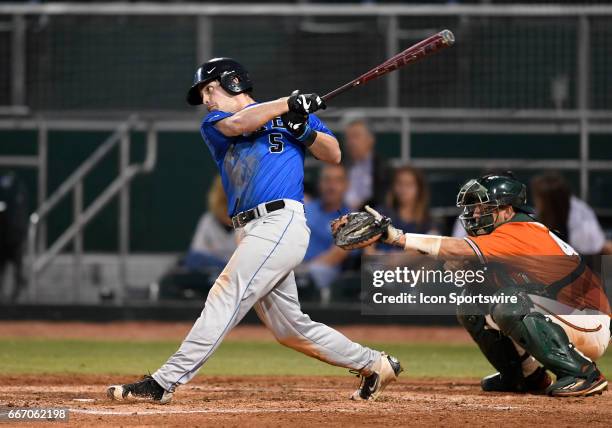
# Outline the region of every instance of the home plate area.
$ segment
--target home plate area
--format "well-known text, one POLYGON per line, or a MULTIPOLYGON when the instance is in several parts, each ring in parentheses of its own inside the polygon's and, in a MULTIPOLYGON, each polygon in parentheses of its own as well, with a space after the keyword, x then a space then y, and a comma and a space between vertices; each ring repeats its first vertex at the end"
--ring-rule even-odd
MULTIPOLYGON (((243 425, 254 426, 286 425, 305 426, 329 425, 336 426, 401 426, 409 422, 411 426, 429 426, 433 424, 483 426, 498 424, 503 417, 504 426, 519 426, 543 424, 552 420, 561 421, 567 425, 607 426, 612 414, 612 400, 608 393, 598 397, 569 399, 555 399, 542 396, 510 394, 484 394, 474 380, 402 379, 389 387, 382 398, 376 402, 354 402, 347 399, 358 383, 355 377, 292 377, 284 376, 214 377, 200 376, 177 391, 170 405, 158 405, 147 402, 113 402, 106 399, 105 388, 109 384, 125 381, 125 377, 93 375, 16 375, 0 377, 3 386, 0 406, 4 408, 41 407, 66 408, 70 410, 69 425, 100 426, 111 424, 129 425, 202 426, 212 423, 223 426, 243 425)), ((31 422, 39 427, 41 422, 31 422)))

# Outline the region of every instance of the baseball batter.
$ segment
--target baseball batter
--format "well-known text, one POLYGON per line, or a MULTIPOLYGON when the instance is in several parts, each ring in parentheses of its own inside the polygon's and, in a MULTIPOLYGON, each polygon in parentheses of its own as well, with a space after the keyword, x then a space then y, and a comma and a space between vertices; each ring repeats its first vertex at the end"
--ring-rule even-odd
MULTIPOLYGON (((402 247, 409 251, 417 251, 439 257, 474 257, 484 264, 500 260, 512 262, 505 264, 503 273, 495 283, 499 289, 498 293, 516 296, 516 303, 498 303, 483 309, 476 306, 461 305, 457 316, 489 361, 499 372, 484 378, 481 383, 483 390, 489 391, 546 393, 553 396, 587 396, 601 393, 607 389, 607 381, 594 362, 604 354, 610 339, 610 305, 601 283, 571 246, 564 242, 545 226, 532 218, 533 211, 526 204, 526 186, 510 175, 489 175, 468 181, 461 189, 457 198, 457 206, 464 210, 460 218, 469 236, 465 239, 405 233, 389 225, 383 238, 385 242, 402 247), (556 374, 556 382, 552 382, 546 370, 556 374)), ((388 220, 367 206, 368 211, 383 224, 388 220)))
POLYGON ((351 395, 352 400, 375 400, 387 385, 396 379, 402 369, 396 358, 353 342, 330 327, 313 321, 301 311, 293 270, 303 260, 308 244, 310 232, 304 215, 303 198, 304 160, 306 148, 320 161, 339 164, 341 155, 338 142, 323 122, 312 113, 326 106, 317 94, 301 94, 296 90, 291 96, 264 103, 256 103, 251 96, 252 83, 246 70, 237 62, 228 58, 214 58, 198 68, 187 98, 190 105, 205 104, 210 113, 201 122, 201 134, 218 167, 228 200, 228 208, 234 227, 239 230, 240 244, 210 291, 200 316, 176 353, 154 373, 135 383, 110 386, 107 391, 109 397, 116 400, 140 398, 168 404, 177 387, 190 381, 211 356, 229 331, 254 307, 257 314, 281 344, 328 363, 357 371, 361 376, 360 388, 351 395))

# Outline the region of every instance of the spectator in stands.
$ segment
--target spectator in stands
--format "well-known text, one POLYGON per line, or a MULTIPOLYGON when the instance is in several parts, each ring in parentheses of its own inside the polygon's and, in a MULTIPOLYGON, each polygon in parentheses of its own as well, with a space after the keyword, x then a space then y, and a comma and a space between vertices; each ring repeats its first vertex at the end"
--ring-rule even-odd
POLYGON ((531 191, 538 219, 544 224, 557 233, 577 251, 584 255, 607 254, 612 253, 612 243, 608 242, 592 208, 586 203, 572 194, 570 187, 564 178, 559 173, 545 173, 532 178, 530 185, 531 191))
MULTIPOLYGON (((393 176, 390 190, 387 196, 385 204, 377 206, 377 210, 386 216, 391 217, 393 225, 407 233, 417 233, 421 234, 436 233, 432 225, 429 213, 429 191, 425 177, 422 171, 416 168, 409 166, 402 166, 393 170, 393 176)), ((382 245, 378 248, 387 249, 387 246, 382 245)))
POLYGON ((341 165, 326 164, 322 168, 318 179, 319 198, 307 203, 305 209, 307 223, 311 231, 310 241, 303 263, 303 267, 320 293, 322 302, 329 302, 331 295, 331 285, 341 271, 341 266, 349 253, 334 245, 330 227, 330 222, 339 216, 348 213, 350 209, 343 203, 348 186, 348 181, 345 168, 341 165))
POLYGON ((11 263, 13 274, 13 288, 10 296, 11 301, 15 302, 26 285, 26 281, 23 271, 23 258, 27 233, 28 221, 28 201, 26 187, 22 180, 11 171, 0 175, 0 301, 3 297, 3 286, 6 268, 11 263))
POLYGON ((226 265, 237 246, 233 227, 227 212, 227 199, 219 176, 216 176, 208 195, 208 212, 204 213, 199 221, 188 252, 183 262, 185 268, 200 271, 210 269, 221 271, 226 265))
POLYGON ((365 118, 360 116, 350 116, 344 119, 344 146, 348 155, 347 163, 348 171, 349 187, 345 197, 345 203, 353 210, 361 209, 366 204, 374 206, 384 203, 384 193, 376 189, 387 189, 386 176, 388 172, 387 163, 375 151, 375 138, 365 118))

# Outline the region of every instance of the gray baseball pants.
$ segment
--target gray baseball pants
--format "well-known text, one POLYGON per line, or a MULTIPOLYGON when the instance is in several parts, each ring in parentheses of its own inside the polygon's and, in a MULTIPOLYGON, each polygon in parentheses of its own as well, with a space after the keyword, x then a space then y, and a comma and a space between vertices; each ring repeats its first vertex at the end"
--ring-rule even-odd
MULTIPOLYGON (((311 233, 307 226, 302 203, 285 199, 285 208, 264 215, 250 222, 240 230, 240 241, 236 250, 210 291, 201 314, 177 351, 166 363, 153 374, 153 378, 166 390, 172 392, 179 385, 189 382, 217 348, 231 329, 236 326, 253 305, 258 316, 281 344, 333 365, 353 369, 368 374, 374 364, 380 357, 380 353, 351 341, 339 332, 323 324, 312 321, 309 316, 301 312, 293 270, 303 260, 311 233)), ((266 211, 261 204, 260 212, 266 211)))

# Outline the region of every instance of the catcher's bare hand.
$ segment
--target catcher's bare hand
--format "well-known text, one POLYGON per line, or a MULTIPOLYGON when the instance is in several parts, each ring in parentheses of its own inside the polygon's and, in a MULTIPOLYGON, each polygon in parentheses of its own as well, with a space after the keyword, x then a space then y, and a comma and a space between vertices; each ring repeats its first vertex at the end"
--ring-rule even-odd
MULTIPOLYGON (((381 238, 382 242, 392 245, 397 245, 400 239, 403 235, 403 231, 399 229, 394 227, 389 221, 386 229, 381 238)), ((367 205, 366 204, 365 210, 372 215, 379 221, 381 221, 386 218, 376 210, 367 205)))

